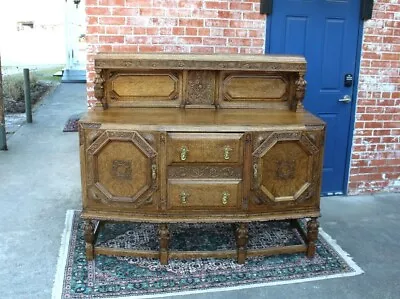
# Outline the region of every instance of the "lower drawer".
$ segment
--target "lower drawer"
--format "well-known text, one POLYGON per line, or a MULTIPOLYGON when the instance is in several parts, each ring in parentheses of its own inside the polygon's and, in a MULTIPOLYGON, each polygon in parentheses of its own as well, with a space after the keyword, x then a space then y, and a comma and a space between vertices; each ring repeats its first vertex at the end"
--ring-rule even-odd
POLYGON ((240 180, 209 181, 205 180, 194 181, 176 180, 168 180, 168 209, 177 209, 186 210, 195 209, 199 210, 216 209, 225 209, 229 210, 236 209, 240 204, 240 200, 242 196, 242 185, 240 180))

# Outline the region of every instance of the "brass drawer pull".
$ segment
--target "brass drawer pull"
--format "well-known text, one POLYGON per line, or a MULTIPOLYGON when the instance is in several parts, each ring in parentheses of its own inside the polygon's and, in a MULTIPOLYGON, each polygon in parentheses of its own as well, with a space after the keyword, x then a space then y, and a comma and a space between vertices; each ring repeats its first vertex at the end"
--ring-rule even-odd
POLYGON ((257 179, 258 175, 258 168, 257 164, 253 164, 253 175, 254 179, 257 179))
POLYGON ((189 151, 186 146, 182 146, 181 149, 180 157, 181 161, 185 161, 187 158, 188 153, 189 151))
POLYGON ((228 203, 229 198, 230 194, 228 192, 224 191, 222 194, 222 203, 223 205, 227 205, 228 203))
POLYGON ((230 153, 232 150, 233 149, 228 146, 225 146, 224 151, 224 158, 225 160, 229 160, 230 158, 230 153))
POLYGON ((189 196, 189 194, 184 191, 183 190, 180 194, 181 205, 182 204, 187 204, 187 200, 189 196))
POLYGON ((157 176, 157 166, 156 164, 152 164, 151 168, 152 170, 152 179, 155 180, 156 180, 157 176))

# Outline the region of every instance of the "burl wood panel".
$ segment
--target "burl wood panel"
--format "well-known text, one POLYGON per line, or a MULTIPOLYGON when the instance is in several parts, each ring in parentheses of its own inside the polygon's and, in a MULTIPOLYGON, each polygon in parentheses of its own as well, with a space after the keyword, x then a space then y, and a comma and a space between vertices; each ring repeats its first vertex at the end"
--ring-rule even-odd
POLYGON ((170 133, 168 135, 167 164, 176 163, 189 163, 193 162, 210 163, 241 163, 243 155, 243 151, 242 140, 243 134, 224 134, 210 133, 206 134, 202 133, 170 133))
POLYGON ((200 209, 205 210, 218 208, 217 209, 230 211, 239 206, 241 197, 241 181, 223 180, 225 181, 195 180, 168 180, 168 209, 175 209, 183 210, 192 209, 200 209))
POLYGON ((220 75, 219 88, 220 88, 219 95, 218 105, 223 108, 254 107, 276 109, 286 110, 290 109, 290 104, 287 100, 293 98, 294 93, 291 89, 290 77, 274 73, 257 72, 257 73, 250 72, 246 73, 241 72, 237 73, 222 72, 220 75))
POLYGON ((154 105, 165 107, 179 107, 182 99, 182 79, 183 77, 182 72, 162 72, 154 71, 152 72, 133 72, 129 73, 121 72, 114 72, 110 73, 110 78, 107 82, 106 86, 107 102, 108 107, 143 107, 156 106, 154 105))

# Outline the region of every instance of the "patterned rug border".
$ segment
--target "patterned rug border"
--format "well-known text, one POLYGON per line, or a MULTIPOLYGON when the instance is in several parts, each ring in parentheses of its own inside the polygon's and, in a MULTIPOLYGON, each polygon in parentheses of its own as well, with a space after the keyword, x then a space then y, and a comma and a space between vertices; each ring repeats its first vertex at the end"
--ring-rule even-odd
MULTIPOLYGON (((170 296, 174 296, 194 294, 227 291, 237 290, 261 287, 278 285, 282 285, 314 281, 336 278, 356 276, 365 273, 353 260, 351 256, 340 247, 334 239, 321 228, 319 228, 319 234, 355 272, 328 275, 309 278, 261 283, 244 285, 232 287, 214 288, 209 289, 166 293, 150 295, 124 296, 125 297, 102 297, 102 299, 126 299, 149 298, 158 298, 170 296)), ((67 258, 68 252, 72 229, 72 223, 75 210, 67 210, 64 230, 62 234, 56 271, 52 292, 52 299, 60 299, 62 295, 62 291, 64 279, 64 274, 67 262, 67 258)))

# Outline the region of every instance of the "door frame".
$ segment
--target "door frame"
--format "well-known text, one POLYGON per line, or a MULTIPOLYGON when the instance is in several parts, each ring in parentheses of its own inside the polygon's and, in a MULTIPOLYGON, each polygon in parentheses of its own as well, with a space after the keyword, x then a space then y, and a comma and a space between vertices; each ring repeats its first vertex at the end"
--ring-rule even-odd
MULTIPOLYGON (((343 181, 343 194, 339 192, 333 193, 321 193, 321 195, 327 196, 338 195, 348 195, 350 173, 351 167, 350 169, 352 158, 351 160, 353 146, 353 142, 355 122, 357 104, 358 100, 358 87, 359 77, 361 65, 361 59, 363 39, 364 20, 362 20, 360 14, 359 20, 357 41, 356 52, 356 57, 354 73, 354 83, 352 89, 353 99, 351 105, 349 128, 349 134, 347 144, 346 152, 345 171, 343 181)), ((265 41, 266 39, 264 55, 270 53, 270 46, 271 46, 269 37, 271 36, 271 27, 273 11, 272 14, 267 16, 266 26, 265 41)))

